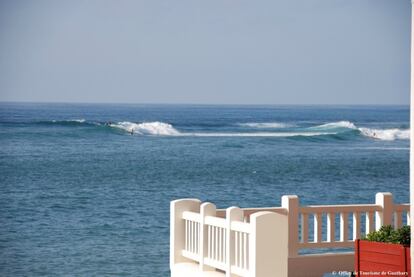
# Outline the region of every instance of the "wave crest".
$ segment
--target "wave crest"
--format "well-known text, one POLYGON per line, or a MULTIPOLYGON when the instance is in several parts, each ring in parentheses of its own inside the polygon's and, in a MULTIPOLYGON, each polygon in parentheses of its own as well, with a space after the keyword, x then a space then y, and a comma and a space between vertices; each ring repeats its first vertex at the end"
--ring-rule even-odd
POLYGON ((310 128, 315 129, 329 129, 342 128, 353 129, 357 129, 357 128, 354 123, 353 123, 349 121, 340 121, 336 122, 333 122, 320 125, 313 127, 310 128))
POLYGON ((390 129, 375 129, 363 127, 358 127, 353 123, 349 121, 339 121, 337 122, 333 122, 324 124, 309 128, 309 129, 314 130, 329 130, 343 128, 345 129, 356 130, 363 136, 375 139, 387 141, 400 140, 406 140, 410 139, 410 129, 400 129, 396 128, 390 129))
POLYGON ((135 123, 126 121, 124 122, 119 122, 115 124, 110 124, 109 126, 116 128, 118 128, 128 132, 133 133, 144 135, 161 135, 165 136, 172 135, 178 135, 181 133, 175 129, 171 124, 160 122, 155 122, 135 123))
MULTIPOLYGON (((347 121, 342 121, 332 122, 306 128, 300 128, 296 126, 295 130, 289 131, 275 131, 237 132, 181 132, 176 129, 170 124, 158 121, 152 122, 135 123, 127 121, 115 123, 109 123, 91 122, 84 119, 73 119, 69 120, 55 120, 43 122, 37 122, 34 124, 56 124, 64 126, 90 126, 103 127, 108 126, 112 128, 116 128, 131 133, 142 135, 169 136, 184 136, 207 137, 305 137, 335 135, 341 136, 343 135, 347 137, 356 135, 374 139, 387 141, 402 140, 410 140, 410 129, 405 129, 392 128, 386 129, 379 129, 363 127, 357 127, 353 122, 347 121)), ((248 123, 239 123, 238 125, 252 128, 263 129, 272 129, 294 127, 295 125, 287 123, 271 122, 252 122, 248 123)))
POLYGON ((84 119, 72 119, 68 120, 52 120, 52 123, 84 123, 87 121, 84 119))
POLYGON ((377 139, 391 141, 399 139, 400 140, 406 140, 410 139, 410 130, 390 129, 378 129, 362 128, 358 128, 362 135, 372 138, 377 139))

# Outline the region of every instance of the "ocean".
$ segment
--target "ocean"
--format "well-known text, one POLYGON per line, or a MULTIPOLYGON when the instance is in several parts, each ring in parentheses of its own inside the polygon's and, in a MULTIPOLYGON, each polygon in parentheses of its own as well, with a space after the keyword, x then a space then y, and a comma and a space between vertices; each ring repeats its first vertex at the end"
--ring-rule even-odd
POLYGON ((0 276, 139 276, 162 277, 169 276, 169 202, 174 199, 191 197, 215 203, 220 209, 231 206, 250 207, 279 206, 281 195, 297 194, 302 204, 374 203, 376 192, 388 191, 393 193, 395 202, 409 202, 409 106, 257 106, 86 104, 0 103, 0 276))

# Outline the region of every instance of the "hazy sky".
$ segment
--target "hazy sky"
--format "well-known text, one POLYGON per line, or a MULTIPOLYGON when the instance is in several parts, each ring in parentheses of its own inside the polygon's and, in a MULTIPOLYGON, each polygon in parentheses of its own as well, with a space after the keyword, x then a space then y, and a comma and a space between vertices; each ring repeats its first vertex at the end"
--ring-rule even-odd
POLYGON ((411 5, 410 0, 212 0, 197 1, 137 0, 41 1, 0 0, 0 101, 164 103, 245 104, 409 104, 410 27, 411 5))

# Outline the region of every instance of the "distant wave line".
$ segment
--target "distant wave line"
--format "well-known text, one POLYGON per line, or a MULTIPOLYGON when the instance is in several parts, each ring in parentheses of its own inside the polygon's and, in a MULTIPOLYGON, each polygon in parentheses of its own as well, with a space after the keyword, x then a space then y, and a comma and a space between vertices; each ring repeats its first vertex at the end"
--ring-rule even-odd
MULTIPOLYGON (((104 127, 108 126, 114 128, 139 135, 170 136, 186 136, 209 137, 287 137, 304 136, 309 137, 313 136, 334 135, 340 135, 345 134, 350 131, 354 131, 363 136, 373 139, 388 141, 399 140, 410 140, 410 130, 394 128, 383 129, 362 127, 358 127, 353 122, 345 121, 330 122, 311 127, 297 127, 289 131, 274 131, 246 132, 242 131, 216 132, 182 132, 178 130, 172 125, 168 123, 158 121, 150 122, 137 123, 126 121, 114 123, 110 122, 98 122, 88 121, 84 119, 71 119, 67 120, 58 120, 34 122, 34 124, 60 124, 66 126, 80 126, 84 125, 104 127)), ((260 123, 254 122, 248 123, 239 123, 239 126, 248 127, 253 129, 260 128, 264 129, 269 128, 286 128, 296 126, 289 123, 273 122, 264 122, 260 123)))
POLYGON ((243 132, 229 133, 223 132, 218 133, 216 132, 180 132, 177 130, 170 124, 162 122, 135 123, 131 122, 120 122, 115 124, 110 124, 111 127, 122 129, 130 133, 136 134, 147 135, 179 136, 185 136, 208 137, 282 137, 305 136, 333 135, 337 133, 331 132, 284 132, 286 133, 278 132, 280 133, 272 132, 251 132, 253 133, 243 132))
POLYGON ((181 133, 182 136, 187 136, 210 137, 296 137, 303 136, 307 137, 316 136, 330 135, 334 135, 337 133, 331 132, 289 132, 282 132, 278 133, 274 132, 264 132, 242 133, 226 133, 222 132, 224 133, 181 133))

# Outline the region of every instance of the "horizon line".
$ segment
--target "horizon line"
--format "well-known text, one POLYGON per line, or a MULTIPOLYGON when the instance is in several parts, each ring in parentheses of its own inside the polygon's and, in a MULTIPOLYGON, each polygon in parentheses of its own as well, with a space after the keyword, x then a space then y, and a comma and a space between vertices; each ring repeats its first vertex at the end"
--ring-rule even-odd
POLYGON ((382 104, 372 103, 306 103, 265 103, 255 103, 251 104, 245 103, 208 103, 176 102, 170 103, 172 102, 95 102, 87 101, 83 102, 77 101, 22 101, 18 100, 6 101, 0 100, 0 104, 70 104, 76 104, 83 105, 87 104, 104 105, 174 105, 209 106, 406 106, 410 107, 410 103, 405 104, 399 103, 382 104))

